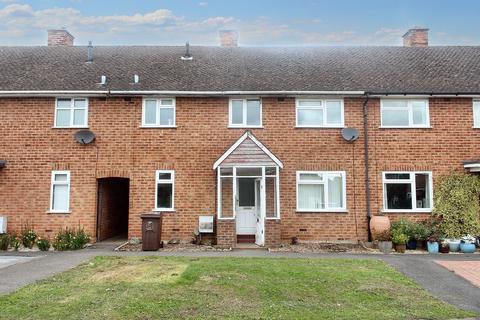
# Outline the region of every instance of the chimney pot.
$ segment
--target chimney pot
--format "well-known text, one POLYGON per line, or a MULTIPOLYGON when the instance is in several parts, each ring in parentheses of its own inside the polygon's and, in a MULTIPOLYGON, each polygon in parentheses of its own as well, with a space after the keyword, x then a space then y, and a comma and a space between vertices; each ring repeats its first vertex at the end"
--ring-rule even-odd
POLYGON ((223 47, 237 47, 238 45, 238 33, 234 30, 220 30, 219 33, 220 41, 220 45, 223 47))
POLYGON ((403 46, 406 47, 428 47, 428 33, 429 29, 425 28, 422 28, 416 27, 408 30, 403 36, 403 46))
POLYGON ((74 42, 74 36, 69 33, 66 29, 53 29, 51 30, 47 30, 48 36, 48 43, 47 41, 48 46, 73 46, 74 42))

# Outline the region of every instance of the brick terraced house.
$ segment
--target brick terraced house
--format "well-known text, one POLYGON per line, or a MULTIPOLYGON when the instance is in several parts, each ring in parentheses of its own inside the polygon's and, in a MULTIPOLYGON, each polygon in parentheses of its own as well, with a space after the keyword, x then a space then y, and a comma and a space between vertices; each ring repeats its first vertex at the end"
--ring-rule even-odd
POLYGON ((215 216, 215 238, 220 246, 235 246, 238 241, 254 241, 259 245, 272 246, 295 237, 304 241, 348 241, 367 240, 369 236, 368 222, 371 215, 385 214, 393 218, 426 219, 431 212, 436 179, 454 169, 477 170, 480 166, 478 147, 480 137, 480 60, 480 47, 428 46, 428 29, 412 29, 404 34, 404 47, 367 47, 261 48, 238 47, 235 32, 221 31, 222 46, 105 47, 73 46, 74 38, 65 30, 49 30, 48 46, 30 47, 0 47, 0 215, 7 217, 9 232, 18 231, 25 225, 31 225, 42 235, 53 237, 60 228, 81 225, 98 241, 120 234, 141 238, 141 213, 162 213, 162 239, 190 240, 199 223, 199 216, 215 216), (93 133, 97 138, 92 142, 81 140, 93 133))

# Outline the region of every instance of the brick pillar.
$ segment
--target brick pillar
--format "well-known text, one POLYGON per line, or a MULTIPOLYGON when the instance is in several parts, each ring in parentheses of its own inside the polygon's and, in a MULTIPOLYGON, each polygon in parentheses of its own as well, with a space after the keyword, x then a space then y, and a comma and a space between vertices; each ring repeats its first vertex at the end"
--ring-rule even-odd
POLYGON ((265 246, 268 247, 272 247, 279 246, 281 243, 281 220, 277 219, 266 219, 265 226, 265 246))
POLYGON ((48 46, 73 46, 74 42, 74 38, 72 34, 70 34, 67 30, 63 29, 57 29, 55 30, 47 30, 48 34, 48 43, 47 41, 48 46))
POLYGON ((217 220, 217 246, 223 248, 231 248, 235 247, 236 243, 236 231, 235 220, 217 220))

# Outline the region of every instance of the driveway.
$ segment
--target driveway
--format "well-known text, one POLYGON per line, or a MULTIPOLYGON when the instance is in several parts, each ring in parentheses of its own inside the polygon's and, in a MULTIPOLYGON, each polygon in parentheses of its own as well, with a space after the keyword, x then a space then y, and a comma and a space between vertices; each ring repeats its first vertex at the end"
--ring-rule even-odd
POLYGON ((382 259, 399 271, 412 279, 436 297, 464 309, 480 312, 480 289, 456 274, 439 265, 436 261, 480 261, 480 254, 462 255, 433 255, 407 254, 403 255, 359 254, 349 254, 335 253, 329 254, 272 252, 257 250, 248 250, 225 252, 116 252, 112 251, 114 247, 109 245, 69 252, 27 253, 8 253, 9 256, 19 258, 28 257, 37 259, 25 260, 18 264, 0 268, 0 294, 6 294, 28 284, 36 281, 70 269, 98 255, 151 256, 184 256, 207 257, 240 257, 303 258, 319 258, 330 259, 337 258, 360 259, 382 259))

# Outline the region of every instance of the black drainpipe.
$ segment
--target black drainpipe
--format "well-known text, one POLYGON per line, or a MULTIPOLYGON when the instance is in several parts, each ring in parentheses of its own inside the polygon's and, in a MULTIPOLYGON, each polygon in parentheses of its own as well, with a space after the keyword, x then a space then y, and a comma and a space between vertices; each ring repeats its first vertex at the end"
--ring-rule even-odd
POLYGON ((364 153, 365 175, 365 189, 366 203, 367 219, 368 237, 368 241, 372 241, 371 228, 370 230, 371 208, 370 197, 369 174, 369 155, 368 132, 368 105, 369 97, 368 92, 365 96, 365 100, 363 106, 363 113, 364 135, 364 153))

